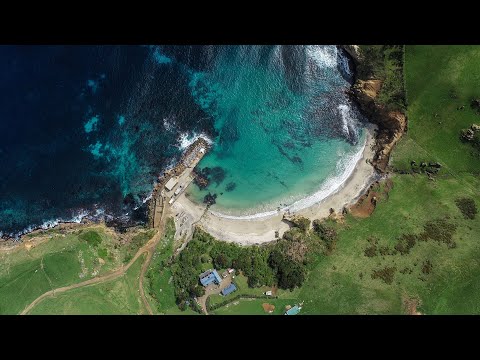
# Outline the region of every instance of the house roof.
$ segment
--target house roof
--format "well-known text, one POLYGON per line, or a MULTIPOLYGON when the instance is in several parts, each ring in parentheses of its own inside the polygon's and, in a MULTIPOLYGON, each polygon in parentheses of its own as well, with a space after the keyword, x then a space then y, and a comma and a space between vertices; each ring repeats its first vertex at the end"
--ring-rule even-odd
POLYGON ((176 179, 172 177, 172 178, 169 179, 165 185, 165 188, 169 191, 176 185, 177 181, 176 179))
POLYGON ((233 292, 237 289, 235 285, 235 284, 231 283, 233 284, 231 284, 224 289, 223 289, 221 293, 225 296, 233 292))
POLYGON ((216 270, 207 270, 199 276, 201 282, 204 287, 213 282, 220 283, 221 283, 222 279, 216 270))

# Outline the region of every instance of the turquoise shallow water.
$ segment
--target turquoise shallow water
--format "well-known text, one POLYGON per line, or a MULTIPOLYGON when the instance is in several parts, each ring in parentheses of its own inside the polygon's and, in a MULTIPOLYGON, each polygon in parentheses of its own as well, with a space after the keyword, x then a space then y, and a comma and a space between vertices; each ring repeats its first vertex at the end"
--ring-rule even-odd
POLYGON ((215 119, 214 126, 218 133, 211 151, 199 164, 199 168, 220 168, 223 175, 212 179, 207 189, 200 190, 196 185, 188 188, 188 197, 200 203, 208 192, 217 194, 216 204, 211 209, 224 214, 239 216, 255 214, 273 210, 282 204, 288 205, 322 190, 318 195, 327 194, 329 189, 337 186, 351 169, 364 143, 364 131, 356 110, 344 93, 351 84, 345 59, 334 46, 302 46, 289 48, 275 47, 268 52, 263 49, 251 47, 232 47, 219 54, 214 66, 208 71, 191 74, 190 88, 195 101, 215 119))

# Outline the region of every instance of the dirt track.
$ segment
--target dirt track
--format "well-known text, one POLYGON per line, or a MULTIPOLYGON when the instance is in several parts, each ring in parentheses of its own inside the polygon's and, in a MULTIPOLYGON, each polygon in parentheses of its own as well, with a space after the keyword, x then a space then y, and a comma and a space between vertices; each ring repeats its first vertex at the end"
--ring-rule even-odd
POLYGON ((29 311, 45 298, 74 289, 113 280, 125 274, 126 272, 137 259, 145 253, 147 253, 147 256, 143 265, 142 266, 139 282, 139 289, 143 303, 149 314, 152 315, 153 313, 144 293, 143 284, 143 278, 158 243, 162 237, 164 228, 163 216, 162 221, 158 230, 155 234, 145 245, 141 247, 127 265, 125 265, 111 273, 98 277, 93 278, 76 284, 51 290, 43 294, 37 298, 24 309, 19 315, 27 315, 29 311))

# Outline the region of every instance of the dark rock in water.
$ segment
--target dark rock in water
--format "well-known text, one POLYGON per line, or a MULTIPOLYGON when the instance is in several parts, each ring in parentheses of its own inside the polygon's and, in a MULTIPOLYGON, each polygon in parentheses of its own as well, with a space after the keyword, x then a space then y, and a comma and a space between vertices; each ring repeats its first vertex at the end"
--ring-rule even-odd
POLYGON ((236 187, 236 183, 232 182, 231 182, 227 184, 225 188, 225 191, 229 192, 233 191, 236 187))
POLYGON ((208 167, 202 169, 195 172, 196 176, 197 184, 200 188, 207 188, 208 184, 212 182, 216 183, 217 188, 220 184, 226 178, 226 173, 224 169, 217 166, 212 168, 208 167))
POLYGON ((204 203, 210 206, 216 203, 217 194, 212 194, 209 192, 204 198, 203 204, 204 203))
POLYGON ((131 206, 135 204, 135 200, 132 193, 130 193, 126 195, 123 201, 123 204, 129 206, 131 206))
POLYGON ((295 156, 291 158, 291 161, 294 163, 303 163, 302 159, 298 156, 295 156))
POLYGON ((288 141, 288 142, 283 143, 283 147, 290 149, 294 149, 295 148, 295 144, 292 142, 288 141))

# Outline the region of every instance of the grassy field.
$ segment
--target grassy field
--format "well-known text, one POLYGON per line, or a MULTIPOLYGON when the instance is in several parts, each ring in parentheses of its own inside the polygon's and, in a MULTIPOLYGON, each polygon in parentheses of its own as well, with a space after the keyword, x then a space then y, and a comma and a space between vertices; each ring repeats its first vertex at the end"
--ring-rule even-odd
POLYGON ((27 242, 22 246, 10 251, 0 251, 0 314, 14 314, 19 312, 32 301, 43 293, 55 288, 79 282, 109 271, 119 266, 121 262, 121 256, 115 246, 116 240, 100 226, 95 226, 68 234, 64 234, 53 230, 42 235, 33 242, 27 242), (89 237, 81 236, 87 233, 95 238, 94 243, 89 242, 89 237))
POLYGON ((126 274, 118 279, 103 283, 71 290, 51 298, 45 299, 32 309, 31 314, 50 314, 54 315, 63 314, 73 315, 110 314, 144 314, 146 313, 138 291, 139 287, 138 282, 142 264, 145 259, 145 254, 136 260, 129 269, 126 274))
MULTIPOLYGON (((236 275, 234 281, 237 287, 236 291, 226 296, 223 296, 219 294, 209 296, 210 305, 213 305, 221 303, 227 300, 232 299, 239 295, 257 295, 255 296, 262 295, 267 291, 272 290, 272 287, 265 286, 253 288, 249 287, 248 288, 247 279, 245 276, 240 274, 241 275, 236 275)), ((300 291, 297 287, 294 291, 278 289, 277 294, 278 298, 284 300, 286 299, 291 302, 296 299, 300 291)), ((267 299, 261 299, 260 305, 264 302, 273 303, 278 299, 267 299)), ((244 302, 245 299, 243 299, 239 302, 244 302)), ((243 309, 243 305, 239 308, 243 309)), ((244 308, 248 309, 249 307, 244 308)))
POLYGON ((285 311, 285 306, 289 305, 293 306, 296 302, 294 300, 282 299, 239 299, 216 310, 210 313, 213 315, 283 315, 285 311), (262 306, 264 302, 276 306, 272 314, 265 312, 262 306))

